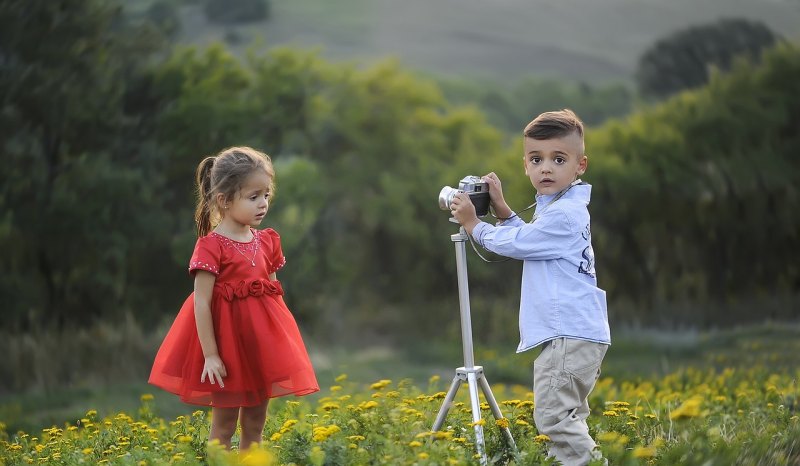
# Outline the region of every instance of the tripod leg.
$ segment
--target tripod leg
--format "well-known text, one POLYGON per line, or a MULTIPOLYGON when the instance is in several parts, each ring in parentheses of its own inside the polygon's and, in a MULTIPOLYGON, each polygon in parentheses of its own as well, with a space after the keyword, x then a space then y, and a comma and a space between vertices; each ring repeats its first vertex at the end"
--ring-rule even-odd
POLYGON ((447 414, 452 405, 457 392, 463 380, 458 373, 456 374, 440 409, 432 428, 433 432, 440 430, 443 424, 447 414))
MULTIPOLYGON (((500 419, 504 417, 495 398, 494 397, 489 384, 484 375, 483 377, 478 378, 485 398, 490 407, 495 419, 500 419)), ((515 451, 517 450, 515 442, 508 427, 501 428, 501 429, 509 446, 515 451)))
POLYGON ((481 465, 485 465, 488 463, 485 451, 484 436, 483 428, 480 422, 481 418, 480 404, 478 390, 478 383, 476 374, 473 371, 467 374, 473 419, 475 434, 475 442, 478 453, 480 456, 481 465))

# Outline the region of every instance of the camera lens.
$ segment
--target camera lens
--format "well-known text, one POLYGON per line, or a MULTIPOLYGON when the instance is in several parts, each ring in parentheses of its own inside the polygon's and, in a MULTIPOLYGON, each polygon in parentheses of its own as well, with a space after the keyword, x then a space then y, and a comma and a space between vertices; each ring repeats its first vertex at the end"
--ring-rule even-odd
POLYGON ((441 190, 439 194, 439 206, 441 210, 450 210, 451 202, 454 197, 459 191, 449 186, 444 186, 441 190))

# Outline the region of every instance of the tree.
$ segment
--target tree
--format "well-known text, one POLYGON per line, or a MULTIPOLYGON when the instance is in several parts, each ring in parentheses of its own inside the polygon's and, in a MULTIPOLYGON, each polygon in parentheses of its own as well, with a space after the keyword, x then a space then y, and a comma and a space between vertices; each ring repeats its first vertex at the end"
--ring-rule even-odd
POLYGON ((147 169, 140 162, 138 149, 121 143, 120 136, 133 129, 139 119, 124 108, 128 84, 135 81, 143 62, 155 46, 146 30, 131 30, 124 22, 119 5, 99 0, 68 0, 57 2, 42 0, 11 0, 0 3, 0 59, 3 65, 0 80, 0 135, 4 165, 0 182, 0 207, 4 213, 0 238, 0 265, 8 278, 0 288, 0 298, 10 307, 7 323, 64 326, 68 320, 87 321, 118 307, 125 292, 126 256, 134 241, 110 227, 126 222, 136 232, 141 226, 131 214, 141 207, 132 193, 141 191, 146 200, 149 186, 143 186, 141 178, 147 169))
POLYGON ((263 21, 269 18, 270 14, 270 4, 268 0, 206 0, 205 5, 205 9, 206 17, 212 22, 227 24, 234 24, 263 21))
POLYGON ((713 68, 725 71, 730 69, 736 57, 742 56, 749 59, 757 59, 763 49, 773 46, 779 40, 778 36, 762 23, 744 19, 723 19, 715 23, 690 27, 676 32, 656 42, 643 53, 639 60, 636 75, 636 79, 640 95, 651 98, 663 98, 683 90, 696 88, 708 83, 713 68))
POLYGON ((640 309, 671 309, 670 313, 628 315, 642 322, 705 325, 751 321, 766 318, 796 318, 800 273, 786 254, 800 246, 797 186, 800 181, 797 153, 800 147, 800 52, 796 45, 781 44, 763 53, 761 65, 739 62, 725 75, 714 75, 706 87, 678 95, 657 106, 590 133, 587 145, 593 149, 588 179, 597 183, 593 201, 598 260, 604 269, 615 271, 604 281, 610 297, 634 303, 640 309), (758 310, 750 302, 761 302, 758 310), (674 312, 683 306, 684 313, 674 312))

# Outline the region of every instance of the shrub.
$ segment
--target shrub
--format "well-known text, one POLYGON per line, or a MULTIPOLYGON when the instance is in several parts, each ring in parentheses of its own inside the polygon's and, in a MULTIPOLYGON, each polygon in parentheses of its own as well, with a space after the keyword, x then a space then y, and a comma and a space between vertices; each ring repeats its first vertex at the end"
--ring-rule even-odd
POLYGON ((205 13, 210 22, 225 24, 233 24, 264 21, 268 19, 270 11, 268 0, 207 0, 205 4, 205 13))

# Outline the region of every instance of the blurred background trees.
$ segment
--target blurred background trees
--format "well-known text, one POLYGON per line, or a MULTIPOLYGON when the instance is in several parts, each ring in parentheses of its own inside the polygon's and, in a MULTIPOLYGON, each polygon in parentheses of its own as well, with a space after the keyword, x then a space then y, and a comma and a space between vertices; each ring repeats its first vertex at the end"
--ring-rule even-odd
MULTIPOLYGON (((798 272, 790 251, 798 249, 798 154, 800 142, 800 48, 785 42, 765 50, 759 60, 729 60, 737 50, 761 50, 776 39, 753 24, 712 26, 743 33, 741 41, 721 40, 729 47, 703 60, 727 70, 698 80, 697 67, 686 67, 678 88, 665 70, 653 73, 646 95, 664 96, 689 86, 697 89, 647 107, 627 84, 586 84, 530 77, 507 89, 417 76, 392 60, 365 67, 327 62, 314 52, 283 48, 234 55, 223 43, 201 48, 170 45, 176 26, 169 8, 130 13, 101 0, 60 2, 8 0, 0 5, 0 135, 3 165, 0 171, 0 290, 4 332, 69 329, 132 318, 150 331, 171 318, 193 287, 185 269, 196 238, 192 222, 194 169, 201 158, 232 145, 252 145, 272 155, 277 169, 277 197, 264 224, 280 231, 288 263, 281 273, 290 305, 304 328, 325 343, 349 343, 458 335, 455 264, 450 236, 456 229, 437 205, 437 192, 468 174, 499 172, 512 207, 520 209, 532 202, 533 190, 522 175, 520 128, 540 111, 572 106, 592 127, 586 137, 591 166, 585 179, 595 185, 592 212, 600 285, 608 290, 612 324, 704 327, 797 317, 798 272)), ((488 266, 469 253, 474 319, 490 341, 515 339, 520 265, 513 261, 488 266)), ((665 42, 715 47, 715 35, 701 30, 665 42)), ((658 66, 646 53, 641 63, 658 66)))
POLYGON ((745 59, 756 63, 762 51, 771 47, 780 40, 779 36, 763 23, 747 19, 727 18, 710 24, 696 25, 675 32, 653 44, 640 57, 636 73, 636 77, 639 93, 644 97, 660 99, 684 90, 696 88, 707 84, 714 70, 725 71, 730 69, 736 59, 745 59))
POLYGON ((270 4, 268 0, 205 0, 204 7, 205 14, 210 21, 223 24, 233 24, 240 23, 257 22, 269 19, 270 11, 270 4))

